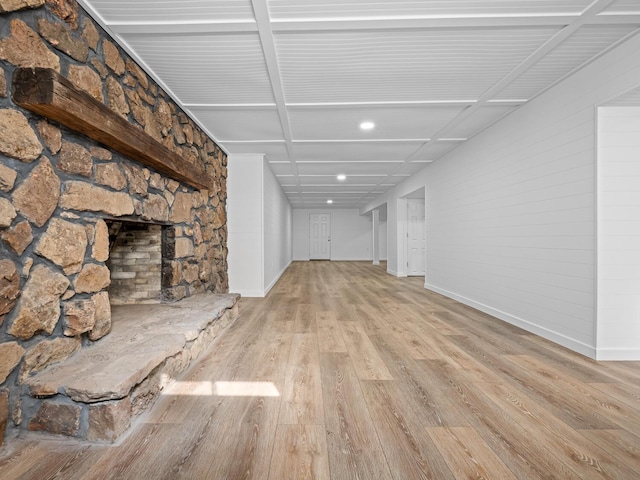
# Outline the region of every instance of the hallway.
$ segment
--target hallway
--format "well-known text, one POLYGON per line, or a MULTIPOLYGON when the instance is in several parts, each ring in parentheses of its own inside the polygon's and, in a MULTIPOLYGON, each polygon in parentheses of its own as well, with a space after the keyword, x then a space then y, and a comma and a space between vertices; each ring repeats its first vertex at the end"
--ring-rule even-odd
POLYGON ((11 440, 0 454, 0 479, 273 479, 468 479, 632 479, 640 477, 640 362, 598 363, 423 288, 423 277, 399 279, 385 273, 386 265, 374 266, 365 262, 294 262, 266 298, 242 298, 239 319, 189 371, 114 445, 90 445, 64 439, 27 435, 11 440))

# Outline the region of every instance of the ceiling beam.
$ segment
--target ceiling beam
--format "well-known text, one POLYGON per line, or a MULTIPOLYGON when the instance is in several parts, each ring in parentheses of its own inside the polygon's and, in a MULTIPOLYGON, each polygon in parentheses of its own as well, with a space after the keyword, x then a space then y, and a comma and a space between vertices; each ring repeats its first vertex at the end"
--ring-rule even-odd
MULTIPOLYGON (((418 29, 515 28, 526 26, 540 26, 561 27, 573 23, 580 15, 543 15, 539 16, 531 16, 435 17, 411 17, 392 19, 332 19, 310 20, 306 19, 284 20, 270 20, 271 31, 275 33, 291 33, 346 31, 374 31, 418 29)), ((231 34, 235 33, 258 32, 259 28, 254 20, 216 21, 206 21, 136 22, 106 22, 112 31, 119 34, 138 35, 173 35, 231 34)), ((601 25, 634 24, 640 23, 640 14, 608 14, 592 16, 583 20, 583 25, 601 25)))
POLYGON ((359 18, 338 18, 313 20, 305 19, 283 20, 272 20, 273 31, 279 33, 290 32, 301 33, 310 32, 351 31, 376 30, 439 29, 462 28, 490 28, 528 26, 561 26, 572 22, 579 15, 571 16, 555 16, 483 17, 412 17, 372 19, 367 17, 359 18))
MULTIPOLYGON (((292 109, 300 109, 311 108, 318 109, 327 108, 331 109, 374 108, 417 107, 450 106, 462 106, 476 103, 477 100, 464 99, 460 100, 427 100, 405 101, 353 102, 323 102, 301 103, 286 103, 286 107, 292 109)), ((268 110, 277 108, 276 103, 238 103, 234 104, 220 103, 185 103, 184 106, 192 110, 223 109, 229 108, 238 109, 261 109, 268 110)), ((525 102, 524 100, 500 100, 492 102, 493 105, 519 105, 525 102)))
POLYGON ((252 32, 254 33, 258 31, 258 27, 255 21, 251 20, 245 21, 224 22, 214 21, 184 22, 114 22, 108 23, 111 30, 117 34, 140 35, 158 35, 156 34, 169 35, 175 34, 182 35, 225 34, 252 32))
POLYGON ((267 0, 251 0, 257 24, 265 60, 267 70, 271 83, 273 94, 278 112, 288 155, 291 165, 291 170, 295 176, 297 184, 301 193, 300 181, 298 176, 298 172, 293 149, 293 141, 288 113, 287 111, 283 85, 282 84, 273 33, 271 27, 271 23, 267 4, 267 0))

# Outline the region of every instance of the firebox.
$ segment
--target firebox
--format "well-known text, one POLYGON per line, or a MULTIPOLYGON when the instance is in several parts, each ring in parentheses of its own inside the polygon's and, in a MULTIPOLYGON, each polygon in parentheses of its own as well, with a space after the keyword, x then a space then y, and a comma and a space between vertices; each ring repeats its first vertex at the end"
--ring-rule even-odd
POLYGON ((172 227, 168 225, 128 221, 114 220, 106 222, 109 228, 109 258, 106 263, 111 275, 111 283, 108 291, 111 305, 134 304, 152 304, 159 303, 164 300, 163 289, 163 272, 167 270, 168 257, 172 249, 167 246, 172 243, 166 240, 174 237, 171 233, 172 227))

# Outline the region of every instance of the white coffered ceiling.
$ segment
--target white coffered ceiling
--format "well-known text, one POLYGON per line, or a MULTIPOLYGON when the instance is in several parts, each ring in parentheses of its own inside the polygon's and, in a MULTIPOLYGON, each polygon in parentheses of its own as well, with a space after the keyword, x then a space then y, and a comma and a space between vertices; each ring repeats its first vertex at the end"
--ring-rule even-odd
POLYGON ((326 200, 333 199, 333 207, 360 207, 432 162, 634 34, 640 28, 640 0, 130 0, 82 0, 82 4, 209 133, 229 153, 264 153, 294 207, 327 207, 326 200), (362 121, 375 122, 375 129, 365 132, 358 127, 362 121), (346 181, 337 181, 336 174, 347 174, 346 181))

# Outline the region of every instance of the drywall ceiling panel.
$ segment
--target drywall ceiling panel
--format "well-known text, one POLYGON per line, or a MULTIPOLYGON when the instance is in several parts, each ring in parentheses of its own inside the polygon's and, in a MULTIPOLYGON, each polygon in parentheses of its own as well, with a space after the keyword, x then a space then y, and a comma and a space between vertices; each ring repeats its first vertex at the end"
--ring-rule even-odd
POLYGON ((278 176, 279 175, 292 175, 293 173, 292 167, 291 163, 287 162, 279 163, 281 162, 275 163, 270 162, 269 167, 274 175, 278 176))
POLYGON ((311 161, 336 160, 345 161, 388 160, 403 160, 416 151, 424 142, 406 142, 390 141, 388 142, 315 142, 293 143, 293 151, 297 162, 302 160, 311 161))
POLYGON ((438 159, 461 144, 462 142, 445 141, 447 142, 432 142, 427 145, 424 149, 421 149, 420 153, 412 158, 412 160, 429 160, 434 161, 438 159))
POLYGON ((497 95, 496 99, 529 99, 595 57, 630 33, 637 29, 637 26, 627 25, 589 25, 581 28, 516 80, 497 95))
POLYGON ((534 28, 468 29, 448 29, 290 33, 275 34, 275 38, 284 93, 287 103, 331 102, 365 102, 474 100, 504 77, 558 31, 559 26, 534 28))
POLYGON ((223 144, 227 141, 245 141, 284 140, 277 108, 236 108, 214 107, 191 107, 189 109, 209 131, 214 132, 217 139, 223 144))
MULTIPOLYGON (((337 192, 341 191, 346 192, 354 192, 358 193, 363 194, 369 191, 372 187, 365 185, 360 185, 351 183, 347 185, 341 184, 334 184, 312 185, 305 185, 303 188, 305 192, 313 193, 328 192, 337 192)), ((293 191, 293 188, 289 188, 289 190, 293 191)))
POLYGON ((155 0, 126 0, 126 2, 109 0, 91 0, 90 4, 97 10, 105 21, 109 23, 164 23, 206 21, 245 21, 254 19, 251 0, 220 0, 216 1, 204 0, 161 1, 155 0))
POLYGON ((393 173, 400 174, 407 174, 412 175, 418 172, 426 167, 429 163, 415 162, 407 162, 393 173))
POLYGON ((615 0, 611 5, 602 12, 604 15, 613 14, 640 14, 640 2, 637 0, 615 0))
MULTIPOLYGON (((323 186, 327 185, 332 186, 337 184, 337 182, 333 176, 300 176, 300 183, 303 187, 308 186, 323 186)), ((388 175, 370 175, 366 176, 350 177, 350 185, 376 185, 382 181, 388 175)))
POLYGON ((289 107, 292 134, 294 140, 314 140, 337 139, 345 140, 356 139, 428 139, 457 115, 468 105, 462 105, 445 106, 440 105, 426 106, 389 106, 367 107, 315 107, 289 107), (360 128, 360 124, 365 121, 369 121, 375 123, 375 128, 365 132, 360 128))
POLYGON ((140 35, 124 33, 122 37, 130 47, 167 86, 183 104, 274 104, 273 95, 258 33, 226 34, 171 35, 151 34, 140 35))
POLYGON ((359 199, 365 194, 356 192, 341 192, 335 191, 337 192, 317 192, 319 193, 304 192, 302 196, 306 199, 320 199, 329 197, 333 199, 359 199))
POLYGON ((392 2, 381 2, 369 0, 337 0, 326 2, 315 0, 268 0, 270 14, 274 20, 297 20, 302 18, 317 20, 336 19, 383 18, 388 19, 412 17, 439 17, 505 15, 516 16, 520 15, 551 14, 561 15, 581 13, 591 2, 591 0, 529 0, 507 1, 485 0, 429 0, 415 1, 399 0, 392 2))
POLYGON ((447 132, 447 136, 458 138, 470 138, 491 125, 496 121, 516 109, 516 106, 492 105, 486 105, 476 109, 475 112, 462 121, 447 132))
POLYGON ((227 142, 222 145, 229 154, 264 154, 269 162, 285 162, 289 161, 287 149, 285 143, 251 142, 227 142))
POLYGON ((300 175, 328 175, 335 177, 339 174, 344 174, 350 176, 342 183, 348 183, 351 175, 378 174, 387 174, 393 172, 402 165, 402 161, 390 162, 368 162, 363 161, 359 162, 342 162, 338 163, 316 162, 297 162, 297 168, 300 175))

